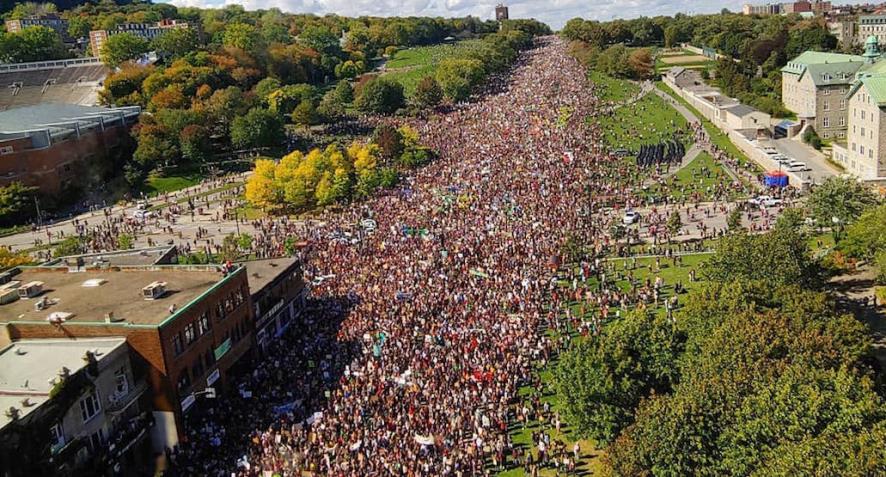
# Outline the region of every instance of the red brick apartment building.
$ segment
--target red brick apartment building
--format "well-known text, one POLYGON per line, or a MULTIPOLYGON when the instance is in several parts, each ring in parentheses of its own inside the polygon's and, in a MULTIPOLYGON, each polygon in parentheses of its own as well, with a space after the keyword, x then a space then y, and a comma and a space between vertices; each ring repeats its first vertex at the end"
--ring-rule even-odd
POLYGON ((183 415, 200 404, 207 388, 215 388, 220 395, 226 393, 229 369, 251 348, 254 337, 254 316, 245 267, 156 265, 146 266, 103 266, 95 267, 42 266, 17 268, 0 275, 0 347, 21 339, 124 337, 133 353, 133 365, 145 368, 156 422, 152 430, 152 441, 155 452, 174 445, 183 435, 183 415))

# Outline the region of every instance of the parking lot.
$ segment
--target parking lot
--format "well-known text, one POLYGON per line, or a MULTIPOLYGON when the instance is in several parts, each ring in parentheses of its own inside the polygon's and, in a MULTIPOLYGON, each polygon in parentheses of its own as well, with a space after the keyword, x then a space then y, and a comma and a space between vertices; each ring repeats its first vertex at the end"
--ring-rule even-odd
POLYGON ((770 146, 775 148, 782 154, 792 159, 805 163, 810 170, 795 173, 804 181, 808 181, 814 184, 821 184, 825 179, 840 174, 835 168, 826 162, 822 155, 810 147, 796 140, 783 138, 775 140, 763 140, 759 141, 760 146, 765 148, 770 146))

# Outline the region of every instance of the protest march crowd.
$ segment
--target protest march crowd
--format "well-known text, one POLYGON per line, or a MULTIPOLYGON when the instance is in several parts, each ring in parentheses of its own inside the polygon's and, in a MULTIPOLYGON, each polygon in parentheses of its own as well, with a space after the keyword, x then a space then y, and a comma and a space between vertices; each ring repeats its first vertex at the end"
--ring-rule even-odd
POLYGON ((562 41, 548 37, 522 56, 511 74, 494 80, 483 98, 417 124, 424 144, 439 151, 440 159, 418 172, 399 188, 341 212, 332 212, 303 230, 306 280, 313 281, 311 307, 239 384, 241 390, 191 412, 189 440, 170 452, 170 475, 253 476, 278 474, 454 476, 483 475, 518 463, 534 473, 543 465, 573 467, 579 449, 570 450, 538 432, 538 457, 520 454, 510 441, 509 428, 524 411, 517 398, 518 387, 531 382, 532 363, 546 359, 553 346, 541 331, 561 314, 564 302, 551 303, 553 277, 566 236, 574 237, 601 253, 611 245, 605 231, 617 215, 595 215, 592 210, 634 205, 626 185, 621 184, 617 158, 603 153, 597 128, 585 121, 597 102, 582 67, 566 53, 562 41), (574 111, 567 124, 555 125, 561 106, 574 111))

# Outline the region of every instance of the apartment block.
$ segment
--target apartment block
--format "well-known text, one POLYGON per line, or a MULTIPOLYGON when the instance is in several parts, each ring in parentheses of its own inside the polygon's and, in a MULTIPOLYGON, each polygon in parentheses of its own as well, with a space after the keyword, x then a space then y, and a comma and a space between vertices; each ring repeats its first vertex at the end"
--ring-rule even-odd
POLYGON ((94 56, 100 56, 101 48, 108 38, 115 35, 123 33, 128 33, 137 36, 146 40, 151 41, 170 29, 189 28, 189 23, 180 20, 164 19, 157 23, 124 23, 111 30, 94 30, 90 32, 89 37, 90 47, 94 56))
POLYGON ((0 342, 10 343, 25 339, 92 339, 98 337, 123 337, 132 351, 133 359, 143 368, 149 391, 154 424, 151 434, 154 449, 159 451, 176 444, 183 434, 184 414, 199 404, 211 387, 222 395, 227 387, 229 369, 252 348, 254 325, 253 308, 244 267, 156 265, 146 266, 116 266, 99 265, 20 267, 0 276, 0 304, 0 342))

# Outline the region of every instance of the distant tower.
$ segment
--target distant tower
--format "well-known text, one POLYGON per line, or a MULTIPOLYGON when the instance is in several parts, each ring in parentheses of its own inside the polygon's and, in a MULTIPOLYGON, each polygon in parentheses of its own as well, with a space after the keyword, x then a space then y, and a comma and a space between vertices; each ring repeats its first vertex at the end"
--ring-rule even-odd
POLYGON ((865 43, 865 51, 863 55, 865 58, 867 63, 873 63, 879 58, 880 54, 877 36, 872 35, 868 37, 865 43))
POLYGON ((498 4, 495 9, 496 19, 498 21, 508 20, 509 16, 508 7, 503 4, 498 4))

